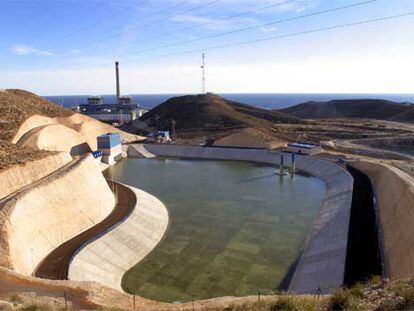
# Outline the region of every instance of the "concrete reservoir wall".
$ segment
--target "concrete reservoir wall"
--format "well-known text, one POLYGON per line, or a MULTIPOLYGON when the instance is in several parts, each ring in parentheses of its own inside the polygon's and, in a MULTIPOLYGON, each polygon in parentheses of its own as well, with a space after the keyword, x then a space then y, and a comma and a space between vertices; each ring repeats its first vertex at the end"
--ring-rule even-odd
POLYGON ((168 211, 162 202, 153 196, 137 188, 129 187, 135 193, 137 200, 136 206, 130 216, 121 223, 99 238, 84 246, 73 259, 69 269, 69 279, 75 281, 95 281, 112 288, 122 290, 121 283, 124 273, 148 255, 160 241, 164 235, 167 229, 169 221, 168 211))
MULTIPOLYGON (((301 255, 289 286, 289 290, 299 293, 315 293, 319 287, 325 292, 342 285, 344 280, 350 213, 352 201, 353 179, 347 171, 332 162, 313 157, 297 156, 296 166, 298 170, 305 172, 321 179, 326 184, 326 193, 312 231, 301 255)), ((261 149, 210 148, 206 147, 149 144, 144 146, 147 152, 159 156, 168 156, 173 157, 247 161, 279 165, 280 153, 261 149)), ((130 157, 141 157, 143 145, 130 145, 127 151, 130 157)))
POLYGON ((114 196, 101 172, 100 165, 90 156, 73 161, 46 177, 35 182, 0 201, 0 264, 23 275, 31 275, 42 260, 56 247, 105 218, 113 209, 115 202, 114 196))
POLYGON ((403 278, 414 277, 414 250, 413 246, 414 240, 414 178, 396 168, 389 165, 362 161, 352 162, 352 166, 367 174, 371 179, 374 185, 380 229, 380 234, 383 244, 384 264, 385 271, 388 277, 395 278, 403 278))

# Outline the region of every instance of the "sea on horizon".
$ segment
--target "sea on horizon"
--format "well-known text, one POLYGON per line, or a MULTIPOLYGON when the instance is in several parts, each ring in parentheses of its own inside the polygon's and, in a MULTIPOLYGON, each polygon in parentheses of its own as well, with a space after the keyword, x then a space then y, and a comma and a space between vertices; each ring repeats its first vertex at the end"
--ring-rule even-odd
MULTIPOLYGON (((227 99, 254 106, 266 109, 281 109, 310 101, 327 101, 337 99, 382 99, 397 102, 407 102, 414 103, 414 94, 299 94, 301 93, 293 94, 284 93, 274 94, 250 94, 225 93, 219 95, 227 99)), ((184 94, 131 94, 136 103, 143 107, 149 108, 153 108, 157 106, 172 97, 186 95, 184 94)), ((67 95, 63 96, 45 96, 43 97, 55 103, 63 106, 69 108, 77 106, 81 104, 87 104, 88 95, 67 95)), ((116 95, 102 95, 104 103, 113 104, 116 102, 116 95)))

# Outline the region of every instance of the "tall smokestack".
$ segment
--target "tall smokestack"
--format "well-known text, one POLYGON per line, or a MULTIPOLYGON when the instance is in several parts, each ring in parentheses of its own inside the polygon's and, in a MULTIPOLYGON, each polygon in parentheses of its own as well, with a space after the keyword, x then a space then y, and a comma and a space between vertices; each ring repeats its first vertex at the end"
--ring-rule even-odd
POLYGON ((116 72, 116 90, 117 100, 119 103, 120 95, 120 87, 119 70, 119 62, 117 61, 115 62, 116 72))

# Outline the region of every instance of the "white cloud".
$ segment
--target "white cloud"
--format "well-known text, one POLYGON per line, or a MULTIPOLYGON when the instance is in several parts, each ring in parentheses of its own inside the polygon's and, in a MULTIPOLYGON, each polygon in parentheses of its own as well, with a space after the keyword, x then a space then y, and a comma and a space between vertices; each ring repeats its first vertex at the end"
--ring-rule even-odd
POLYGON ((298 0, 294 1, 284 1, 279 4, 275 9, 277 11, 282 13, 283 12, 302 12, 311 7, 317 4, 317 1, 307 0, 298 0))
POLYGON ((71 49, 70 52, 72 55, 77 55, 81 53, 80 50, 76 49, 71 49))
POLYGON ((11 47, 11 51, 14 53, 18 55, 28 55, 33 54, 31 55, 46 56, 51 56, 55 55, 51 52, 45 50, 41 50, 30 46, 24 45, 15 45, 11 47))
POLYGON ((260 31, 263 33, 270 33, 274 32, 278 30, 278 28, 273 26, 274 27, 268 27, 262 26, 261 28, 260 26, 260 31))
POLYGON ((256 19, 244 17, 238 17, 235 21, 234 19, 212 18, 206 16, 190 15, 180 15, 171 19, 171 21, 179 23, 188 24, 193 24, 197 27, 201 27, 205 29, 216 30, 222 30, 233 29, 236 23, 238 26, 243 25, 248 25, 257 23, 256 19))
POLYGON ((215 19, 207 17, 192 15, 179 15, 170 19, 170 20, 175 22, 186 23, 203 24, 215 22, 215 19))

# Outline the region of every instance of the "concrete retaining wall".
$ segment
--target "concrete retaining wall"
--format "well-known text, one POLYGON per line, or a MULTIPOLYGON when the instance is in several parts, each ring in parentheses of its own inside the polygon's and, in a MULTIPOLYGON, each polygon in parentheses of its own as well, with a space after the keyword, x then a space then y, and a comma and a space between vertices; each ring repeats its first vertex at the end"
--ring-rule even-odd
POLYGON ((89 156, 78 160, 73 161, 54 173, 32 184, 12 195, 0 201, 0 265, 4 266, 24 275, 31 275, 43 258, 59 245, 105 218, 114 207, 115 199, 101 172, 97 161, 89 156))
POLYGON ((381 234, 384 250, 385 270, 388 277, 395 278, 403 278, 414 277, 414 250, 413 246, 414 240, 414 178, 396 168, 389 165, 363 161, 351 162, 354 167, 368 175, 372 180, 374 185, 380 224, 381 234))
MULTIPOLYGON (((324 181, 326 188, 326 193, 312 231, 300 258, 288 290, 300 293, 315 293, 318 288, 326 292, 343 284, 344 279, 350 212, 352 201, 353 179, 347 171, 331 162, 313 157, 297 156, 297 169, 317 177, 324 181)), ((248 161, 279 165, 280 153, 266 150, 256 149, 210 148, 204 147, 148 144, 144 146, 148 152, 160 156, 169 156, 174 157, 248 161)), ((140 151, 134 145, 130 145, 128 152, 130 156, 140 151)))
POLYGON ((107 286, 117 289, 122 290, 121 283, 122 278, 125 272, 144 258, 157 245, 164 235, 166 231, 169 221, 168 212, 165 206, 155 197, 137 188, 129 187, 134 192, 137 197, 137 203, 135 208, 131 215, 121 224, 98 239, 87 245, 74 257, 69 269, 69 279, 77 281, 95 281, 107 286))

